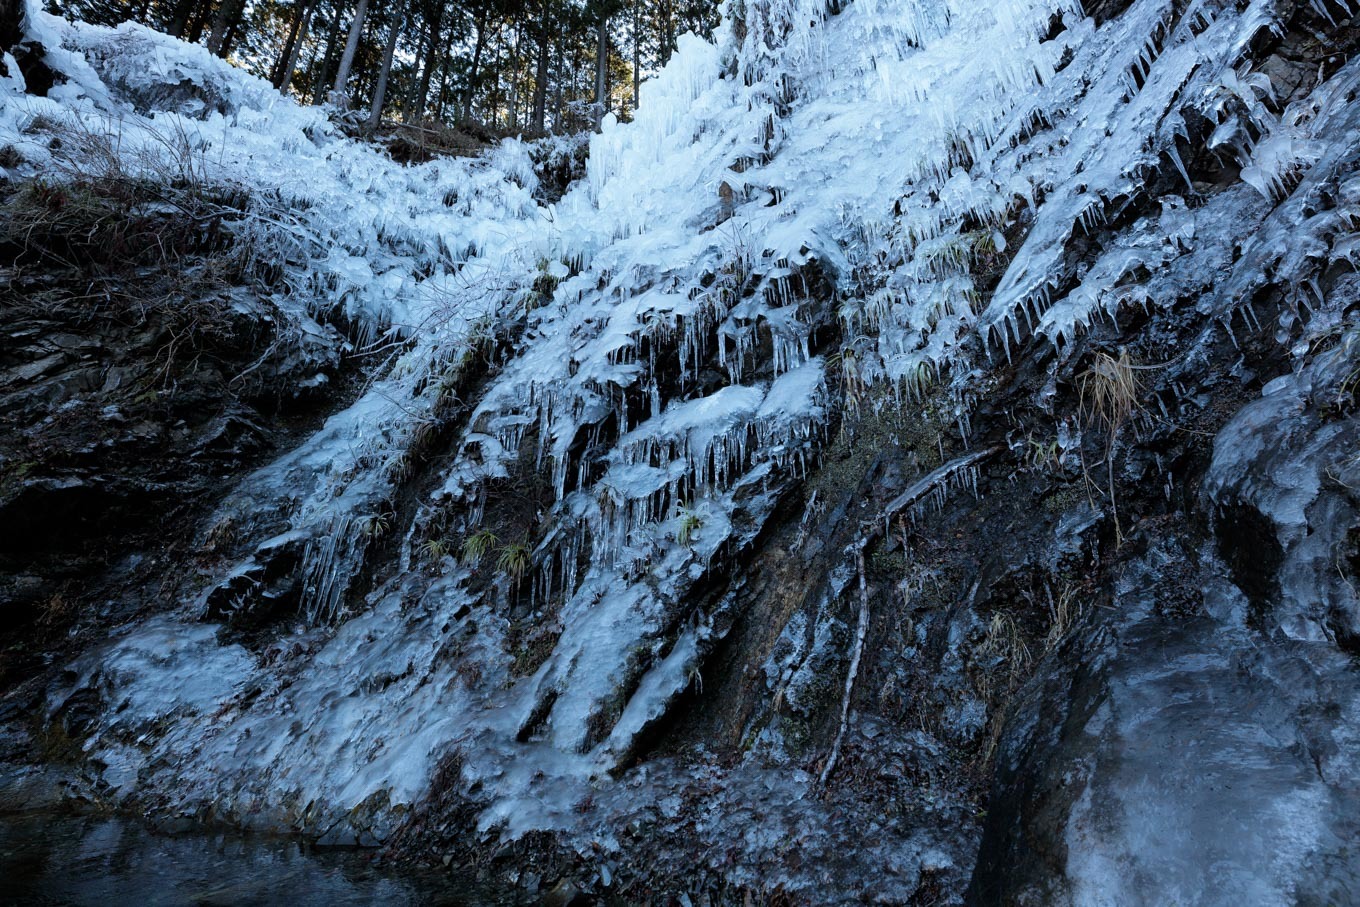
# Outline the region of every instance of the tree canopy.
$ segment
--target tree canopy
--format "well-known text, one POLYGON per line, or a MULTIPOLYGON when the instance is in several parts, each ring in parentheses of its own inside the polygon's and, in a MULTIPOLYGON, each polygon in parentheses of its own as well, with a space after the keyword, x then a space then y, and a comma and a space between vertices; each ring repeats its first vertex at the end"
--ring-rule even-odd
POLYGON ((640 82, 668 62, 678 35, 690 30, 707 36, 719 19, 715 0, 320 0, 49 0, 50 11, 111 26, 132 20, 208 47, 212 52, 267 79, 306 102, 334 104, 367 113, 373 127, 383 118, 421 126, 472 124, 529 135, 580 130, 610 111, 625 119, 636 106, 640 82))

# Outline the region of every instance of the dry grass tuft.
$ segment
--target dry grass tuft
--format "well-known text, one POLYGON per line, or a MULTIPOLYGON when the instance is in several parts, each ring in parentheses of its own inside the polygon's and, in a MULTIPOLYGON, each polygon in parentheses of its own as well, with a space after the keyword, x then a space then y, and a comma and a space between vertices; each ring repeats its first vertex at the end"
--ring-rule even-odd
POLYGON ((1120 431, 1132 416, 1142 410, 1138 401, 1142 388, 1137 373, 1139 369, 1148 368, 1135 362, 1126 348, 1121 348, 1117 357, 1102 351, 1095 354, 1093 364, 1078 376, 1079 394, 1079 408, 1084 418, 1106 427, 1108 434, 1105 458, 1107 469, 1108 490, 1117 543, 1122 546, 1123 540, 1115 493, 1114 464, 1116 445, 1120 431))
POLYGON ((1117 358, 1105 352, 1097 352, 1092 366, 1078 376, 1079 392, 1079 407, 1084 416, 1107 427, 1112 439, 1132 415, 1140 409, 1138 402, 1142 387, 1136 372, 1140 367, 1132 358, 1126 348, 1122 348, 1117 358))

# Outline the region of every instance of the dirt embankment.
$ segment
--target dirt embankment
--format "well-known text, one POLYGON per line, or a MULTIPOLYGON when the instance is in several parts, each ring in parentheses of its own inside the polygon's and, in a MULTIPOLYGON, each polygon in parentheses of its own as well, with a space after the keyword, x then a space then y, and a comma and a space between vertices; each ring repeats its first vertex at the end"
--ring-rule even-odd
MULTIPOLYGON (((252 245, 247 223, 250 200, 245 194, 196 185, 152 183, 113 174, 64 174, 62 179, 0 184, 0 485, 0 689, 19 684, 98 629, 147 606, 143 596, 127 594, 155 580, 169 597, 192 571, 172 566, 191 564, 205 543, 195 538, 196 520, 227 485, 226 479, 259 465, 349 396, 363 360, 342 355, 346 340, 337 328, 287 314, 273 301, 283 269, 252 245)), ((70 141, 54 124, 37 123, 36 129, 51 128, 50 142, 70 141)))

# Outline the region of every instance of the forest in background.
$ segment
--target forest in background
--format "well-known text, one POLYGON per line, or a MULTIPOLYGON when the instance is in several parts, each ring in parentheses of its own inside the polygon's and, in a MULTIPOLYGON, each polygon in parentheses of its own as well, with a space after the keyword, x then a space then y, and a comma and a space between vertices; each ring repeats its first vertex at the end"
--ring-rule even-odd
POLYGON ((669 61, 679 35, 691 31, 707 36, 718 21, 718 0, 296 0, 49 0, 48 11, 102 25, 136 22, 207 47, 217 55, 264 78, 302 101, 354 111, 354 119, 375 130, 385 120, 426 128, 475 127, 528 136, 574 132, 595 125, 606 112, 627 120, 637 105, 640 83, 669 61))

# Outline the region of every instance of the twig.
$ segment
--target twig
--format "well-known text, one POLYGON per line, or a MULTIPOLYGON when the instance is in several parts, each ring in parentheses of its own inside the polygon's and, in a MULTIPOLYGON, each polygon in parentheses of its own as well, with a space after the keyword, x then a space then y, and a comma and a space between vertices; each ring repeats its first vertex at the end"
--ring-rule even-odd
POLYGON ((858 544, 861 550, 878 537, 880 524, 886 525, 895 515, 920 501, 960 473, 987 460, 1001 452, 1002 446, 993 446, 955 459, 936 469, 915 483, 887 504, 881 514, 873 520, 864 524, 864 535, 858 544))
POLYGON ((832 750, 819 779, 819 785, 824 786, 835 767, 847 727, 852 695, 860 664, 870 616, 864 553, 864 546, 857 549, 857 559, 860 605, 855 640, 851 655, 851 660, 846 679, 842 702, 839 726, 832 750))
POLYGON ((948 482, 960 473, 998 454, 1003 447, 994 446, 955 459, 931 472, 892 500, 876 518, 863 524, 861 537, 846 549, 855 553, 858 574, 859 592, 859 613, 855 638, 841 706, 841 715, 837 734, 826 763, 819 777, 819 785, 824 786, 835 767, 847 727, 854 685, 858 674, 870 617, 869 600, 864 553, 868 546, 881 535, 893 516, 921 500, 948 482))

